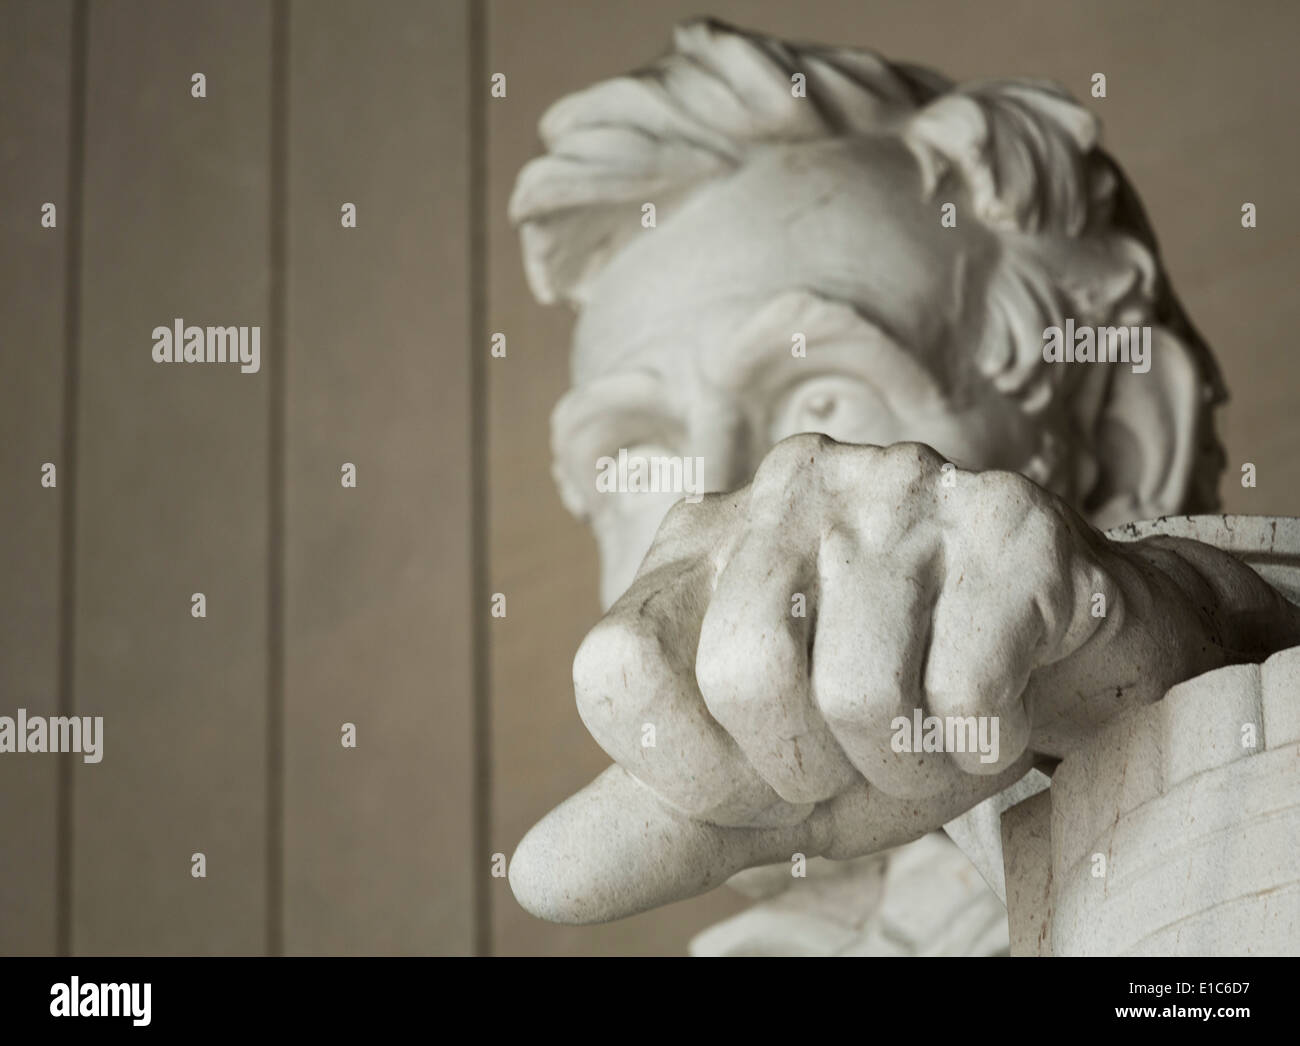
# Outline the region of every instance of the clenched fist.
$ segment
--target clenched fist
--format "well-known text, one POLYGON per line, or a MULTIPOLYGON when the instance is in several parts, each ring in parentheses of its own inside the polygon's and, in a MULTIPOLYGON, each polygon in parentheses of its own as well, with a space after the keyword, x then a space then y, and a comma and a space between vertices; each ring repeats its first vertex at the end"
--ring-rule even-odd
POLYGON ((556 921, 587 922, 615 918, 709 889, 743 867, 804 856, 852 857, 899 845, 935 829, 1021 777, 1037 754, 1064 755, 1076 741, 1131 704, 1156 700, 1174 683, 1224 663, 1260 658, 1300 638, 1296 611, 1243 564, 1210 547, 1176 539, 1110 543, 1055 497, 1016 473, 960 471, 920 443, 875 449, 802 434, 776 446, 746 488, 671 510, 632 585, 584 640, 574 661, 574 685, 582 721, 617 765, 545 818, 524 838, 510 865, 511 886, 527 909, 556 921))

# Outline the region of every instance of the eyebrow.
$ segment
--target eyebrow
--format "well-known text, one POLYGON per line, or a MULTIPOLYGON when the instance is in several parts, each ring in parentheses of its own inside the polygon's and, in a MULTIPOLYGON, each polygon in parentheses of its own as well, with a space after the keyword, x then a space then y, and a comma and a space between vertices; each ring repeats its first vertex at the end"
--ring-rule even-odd
MULTIPOLYGON (((717 352, 706 355, 702 365, 703 374, 710 384, 727 391, 740 392, 757 383, 770 372, 777 369, 786 370, 788 366, 809 367, 809 359, 793 357, 790 352, 792 344, 788 336, 797 332, 789 331, 785 342, 763 337, 760 331, 759 341, 735 338, 722 345, 717 352)), ((860 307, 852 306, 863 332, 876 335, 882 344, 863 343, 857 352, 847 355, 835 369, 866 372, 873 358, 882 350, 909 356, 920 363, 915 354, 879 320, 864 313, 860 307)), ((820 339, 816 331, 807 336, 807 348, 811 349, 820 339)), ((820 368, 813 362, 809 369, 815 372, 820 368)))
POLYGON ((625 416, 630 407, 645 408, 647 413, 652 411, 667 419, 678 420, 678 413, 666 408, 671 401, 665 394, 667 382, 662 374, 648 366, 626 371, 615 371, 592 378, 569 389, 556 404, 551 423, 552 436, 574 435, 598 421, 609 419, 611 415, 625 416))

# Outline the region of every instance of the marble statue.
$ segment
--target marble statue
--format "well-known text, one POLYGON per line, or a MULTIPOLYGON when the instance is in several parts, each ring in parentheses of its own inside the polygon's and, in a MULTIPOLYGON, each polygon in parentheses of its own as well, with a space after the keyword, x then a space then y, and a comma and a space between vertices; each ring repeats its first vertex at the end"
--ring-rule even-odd
POLYGON ((520 843, 508 870, 518 902, 541 918, 570 923, 609 921, 730 883, 758 904, 696 938, 697 954, 1041 954, 1300 950, 1300 780, 1295 521, 1213 516, 1224 456, 1212 418, 1226 394, 1212 356, 1175 297, 1136 193, 1098 142, 1097 120, 1056 85, 1026 79, 962 83, 858 49, 789 44, 702 18, 678 25, 666 56, 556 102, 540 122, 546 153, 523 168, 510 204, 536 298, 576 309, 570 390, 553 411, 554 475, 565 503, 597 536, 605 614, 576 651, 573 680, 581 720, 615 764, 537 824, 520 843), (628 462, 655 464, 654 481, 627 477, 628 462), (1207 836, 1188 830, 1189 802, 1204 814, 1207 836), (622 481, 596 483, 602 460, 622 481))

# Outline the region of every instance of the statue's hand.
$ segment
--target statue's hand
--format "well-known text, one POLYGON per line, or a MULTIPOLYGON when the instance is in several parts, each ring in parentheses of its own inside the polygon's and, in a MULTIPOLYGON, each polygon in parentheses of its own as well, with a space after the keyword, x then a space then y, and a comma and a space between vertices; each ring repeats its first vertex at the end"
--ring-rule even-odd
POLYGON ((617 764, 526 835, 511 863, 511 884, 524 907, 554 921, 585 922, 614 918, 709 889, 743 867, 805 856, 851 857, 898 845, 939 827, 1024 774, 1036 752, 1063 753, 1075 739, 1133 702, 1157 700, 1168 685, 1224 660, 1207 636, 1213 623, 1192 605, 1208 582, 1169 547, 1110 544, 1055 497, 1013 472, 961 472, 919 443, 865 448, 806 434, 784 441, 765 458, 749 488, 672 509, 632 585, 582 643, 574 662, 575 693, 583 722, 617 764), (933 750, 934 726, 937 716, 944 751, 933 750))

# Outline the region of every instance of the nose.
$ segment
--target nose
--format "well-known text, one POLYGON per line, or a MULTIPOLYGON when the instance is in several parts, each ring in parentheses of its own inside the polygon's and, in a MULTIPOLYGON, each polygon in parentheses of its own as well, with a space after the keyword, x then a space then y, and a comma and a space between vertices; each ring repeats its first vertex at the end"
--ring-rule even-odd
POLYGON ((631 583, 652 542, 663 518, 677 497, 651 494, 630 494, 625 497, 638 499, 639 503, 635 512, 620 513, 613 522, 600 525, 596 534, 601 563, 600 578, 600 597, 603 611, 607 611, 631 583))
MULTIPOLYGON (((742 411, 724 399, 697 394, 697 400, 686 413, 685 437, 677 452, 682 458, 692 458, 693 494, 735 490, 750 481, 756 463, 752 452, 750 428, 742 411)), ((624 516, 597 537, 601 555, 601 576, 600 593, 603 609, 607 610, 629 585, 651 545, 664 516, 678 497, 641 494, 632 496, 642 500, 637 512, 624 516)))
POLYGON ((716 396, 701 396, 688 413, 687 446, 681 453, 699 458, 703 480, 702 492, 722 492, 734 490, 750 482, 756 463, 753 459, 752 430, 743 411, 735 404, 716 396))

